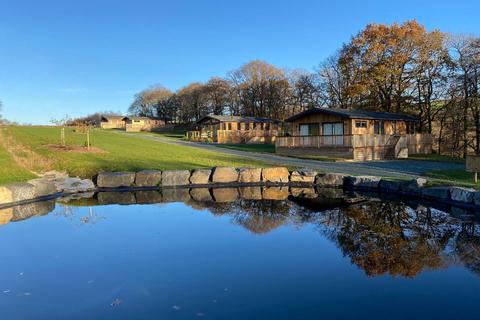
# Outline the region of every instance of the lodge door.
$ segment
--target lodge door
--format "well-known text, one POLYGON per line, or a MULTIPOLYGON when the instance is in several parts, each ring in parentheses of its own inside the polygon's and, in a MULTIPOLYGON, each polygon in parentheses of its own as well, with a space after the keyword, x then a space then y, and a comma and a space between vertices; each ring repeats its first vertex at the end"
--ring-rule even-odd
POLYGON ((323 131, 324 141, 325 145, 343 145, 343 139, 344 129, 343 122, 333 122, 331 123, 323 123, 322 128, 323 126, 323 131))

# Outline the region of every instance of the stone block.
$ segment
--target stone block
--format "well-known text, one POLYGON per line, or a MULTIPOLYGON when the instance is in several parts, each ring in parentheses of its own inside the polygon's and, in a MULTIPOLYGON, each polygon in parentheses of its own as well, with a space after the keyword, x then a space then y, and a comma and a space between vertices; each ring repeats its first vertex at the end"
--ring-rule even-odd
POLYGON ((196 184, 200 185, 203 184, 207 184, 210 182, 210 178, 212 171, 213 170, 207 169, 195 169, 192 173, 190 179, 190 183, 192 184, 196 184))
POLYGON ((213 183, 230 183, 237 182, 239 173, 238 172, 235 168, 229 167, 217 167, 213 169, 212 180, 213 183))
POLYGON ((142 170, 144 171, 140 171, 135 174, 135 186, 142 187, 156 187, 160 185, 162 178, 162 172, 158 170, 142 170))
POLYGON ((284 183, 288 183, 290 174, 287 168, 285 167, 275 167, 271 168, 263 168, 262 171, 262 178, 263 182, 284 183))
POLYGON ((239 173, 238 182, 243 183, 257 183, 261 182, 261 178, 262 170, 261 168, 240 168, 239 173))
POLYGON ((315 182, 317 185, 322 186, 336 187, 340 187, 344 185, 344 178, 348 175, 337 173, 325 173, 327 174, 322 174, 317 176, 315 182))
POLYGON ((379 178, 381 177, 373 176, 347 176, 349 177, 345 177, 345 185, 348 186, 358 188, 370 189, 374 189, 378 188, 379 183, 381 179, 379 178))
POLYGON ((474 195, 476 192, 476 190, 470 188, 456 187, 451 187, 450 190, 451 196, 451 200, 469 204, 473 203, 474 199, 474 195))
POLYGON ((305 183, 313 184, 318 173, 317 171, 307 169, 303 169, 301 170, 297 170, 292 172, 290 176, 290 181, 292 182, 305 183))
POLYGON ((188 170, 168 170, 162 172, 162 183, 161 181, 162 186, 182 186, 189 185, 190 181, 190 171, 188 170))
POLYGON ((97 186, 101 188, 111 188, 130 187, 134 185, 136 173, 132 172, 100 172, 97 177, 97 186))

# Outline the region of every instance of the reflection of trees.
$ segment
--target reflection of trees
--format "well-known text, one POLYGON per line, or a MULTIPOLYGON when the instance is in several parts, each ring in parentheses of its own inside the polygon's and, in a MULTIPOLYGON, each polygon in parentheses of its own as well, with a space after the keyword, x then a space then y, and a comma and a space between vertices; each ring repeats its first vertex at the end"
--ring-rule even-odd
POLYGON ((288 201, 277 201, 273 200, 253 201, 241 200, 238 206, 231 214, 233 217, 233 222, 244 227, 253 233, 258 234, 262 234, 267 233, 276 228, 286 223, 289 216, 290 207, 291 207, 288 201))
POLYGON ((480 276, 480 232, 477 225, 473 223, 463 223, 461 230, 458 234, 455 242, 454 249, 455 253, 458 258, 465 266, 465 267, 480 276))
POLYGON ((364 270, 368 275, 373 276, 388 273, 392 275, 400 275, 408 277, 413 277, 425 268, 433 269, 445 266, 443 253, 449 241, 455 234, 455 226, 450 218, 446 214, 428 209, 416 211, 402 204, 387 202, 370 202, 361 205, 357 205, 339 210, 326 211, 324 216, 318 220, 322 225, 325 235, 339 244, 343 253, 350 257, 351 261, 364 270))

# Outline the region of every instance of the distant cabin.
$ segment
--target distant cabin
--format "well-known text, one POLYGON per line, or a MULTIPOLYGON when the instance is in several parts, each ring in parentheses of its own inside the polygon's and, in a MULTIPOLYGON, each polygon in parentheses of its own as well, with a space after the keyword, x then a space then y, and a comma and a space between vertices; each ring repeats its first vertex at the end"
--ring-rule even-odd
POLYGON ((281 121, 269 118, 253 117, 230 116, 218 115, 208 115, 196 122, 197 130, 187 132, 187 137, 189 141, 206 142, 213 142, 223 144, 244 144, 248 143, 267 144, 274 143, 276 137, 279 133, 281 128, 281 121))
POLYGON ((125 128, 127 132, 153 131, 165 127, 165 121, 159 119, 147 117, 137 116, 128 116, 122 118, 125 124, 125 128))
POLYGON ((413 154, 427 154, 432 152, 432 137, 428 134, 417 133, 416 129, 419 119, 409 115, 390 113, 328 108, 313 108, 295 115, 286 120, 291 126, 292 132, 290 136, 276 138, 276 152, 281 154, 294 155, 312 155, 359 160, 374 160, 400 158, 405 158, 413 154))
POLYGON ((104 129, 125 129, 125 123, 123 120, 124 116, 110 115, 103 115, 105 116, 101 116, 100 128, 104 129))

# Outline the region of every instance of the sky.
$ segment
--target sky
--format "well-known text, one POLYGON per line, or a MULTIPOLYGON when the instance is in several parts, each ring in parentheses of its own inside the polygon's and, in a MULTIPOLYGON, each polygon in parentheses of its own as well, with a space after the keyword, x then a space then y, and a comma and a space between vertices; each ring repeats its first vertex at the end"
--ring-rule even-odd
POLYGON ((135 93, 153 85, 162 85, 174 91, 194 81, 206 81, 213 76, 223 76, 250 60, 261 59, 282 68, 312 70, 369 23, 391 23, 414 19, 425 25, 428 30, 438 29, 453 33, 480 34, 480 1, 468 0, 446 1, 442 0, 364 1, 345 0, 313 1, 298 0, 256 1, 183 1, 71 0, 43 1, 0 0, 0 99, 3 105, 2 117, 21 123, 48 124, 51 119, 60 119, 66 116, 75 117, 99 111, 112 111, 125 113, 135 93))

